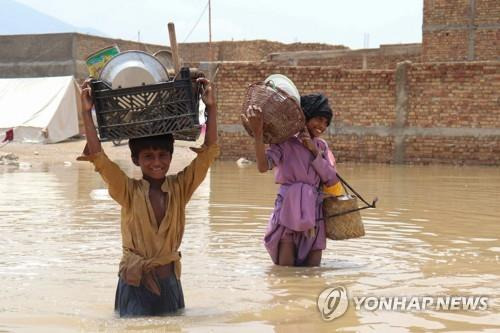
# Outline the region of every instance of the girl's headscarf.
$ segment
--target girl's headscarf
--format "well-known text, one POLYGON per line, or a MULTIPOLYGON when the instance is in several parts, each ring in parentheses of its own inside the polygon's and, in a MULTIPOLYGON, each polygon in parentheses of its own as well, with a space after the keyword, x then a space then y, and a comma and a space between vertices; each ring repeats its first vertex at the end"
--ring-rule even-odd
POLYGON ((332 110, 329 105, 328 99, 325 95, 318 93, 320 94, 313 94, 301 96, 301 107, 305 115, 306 121, 314 117, 321 116, 326 117, 329 126, 333 115, 332 110))

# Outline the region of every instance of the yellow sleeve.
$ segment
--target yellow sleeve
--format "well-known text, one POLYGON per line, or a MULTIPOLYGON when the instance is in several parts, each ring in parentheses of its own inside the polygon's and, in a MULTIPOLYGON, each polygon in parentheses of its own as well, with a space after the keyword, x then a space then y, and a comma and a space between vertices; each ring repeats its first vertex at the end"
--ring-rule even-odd
POLYGON ((129 206, 129 188, 131 187, 129 178, 120 168, 117 164, 111 161, 103 151, 89 155, 84 155, 77 158, 80 161, 89 161, 95 166, 95 171, 99 173, 108 186, 108 191, 111 197, 122 206, 129 206))
POLYGON ((177 181, 179 185, 186 203, 187 203, 196 189, 204 179, 210 166, 219 154, 220 150, 219 146, 217 144, 213 144, 209 146, 204 145, 200 148, 191 148, 197 155, 195 159, 190 164, 177 174, 177 181))
POLYGON ((340 181, 335 184, 329 187, 325 186, 323 188, 323 192, 327 193, 328 194, 336 196, 340 196, 345 194, 342 186, 340 181))

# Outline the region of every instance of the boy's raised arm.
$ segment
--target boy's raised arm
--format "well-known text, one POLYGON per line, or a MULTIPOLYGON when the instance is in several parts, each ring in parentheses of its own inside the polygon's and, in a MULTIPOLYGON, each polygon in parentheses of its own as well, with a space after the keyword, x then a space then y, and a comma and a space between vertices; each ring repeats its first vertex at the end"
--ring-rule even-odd
POLYGON ((88 79, 83 83, 81 92, 82 116, 84 124, 87 143, 82 156, 78 157, 77 160, 84 160, 91 161, 95 165, 96 169, 101 175, 103 179, 108 185, 108 190, 111 197, 121 205, 128 205, 129 199, 128 191, 129 193, 128 177, 116 164, 111 161, 103 154, 95 155, 102 151, 101 143, 98 138, 96 129, 93 123, 91 112, 93 104, 91 95, 90 80, 88 79))
POLYGON ((99 152, 102 150, 100 141, 99 141, 96 130, 94 126, 91 113, 93 102, 91 94, 90 79, 88 79, 82 84, 81 91, 82 117, 84 124, 87 143, 84 153, 87 155, 91 155, 99 152))
POLYGON ((190 164, 177 174, 176 178, 181 185, 182 193, 181 191, 182 200, 187 202, 195 190, 204 179, 210 166, 218 155, 219 153, 219 148, 217 145, 217 109, 214 91, 210 81, 205 78, 198 78, 197 82, 203 85, 204 91, 202 99, 206 106, 208 113, 204 143, 201 148, 190 148, 198 154, 198 155, 190 164))
POLYGON ((209 80, 205 78, 198 78, 197 82, 203 84, 204 92, 202 96, 202 100, 206 106, 208 113, 208 117, 206 125, 206 131, 204 141, 204 145, 209 146, 217 143, 217 107, 215 97, 214 89, 209 80))

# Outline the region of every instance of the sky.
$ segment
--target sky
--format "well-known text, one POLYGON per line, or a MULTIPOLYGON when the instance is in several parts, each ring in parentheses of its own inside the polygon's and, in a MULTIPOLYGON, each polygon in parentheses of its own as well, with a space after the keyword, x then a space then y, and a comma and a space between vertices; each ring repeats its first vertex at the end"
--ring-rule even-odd
MULTIPOLYGON (((305 1, 293 0, 211 0, 212 28, 212 41, 265 39, 284 43, 301 42, 312 42, 344 45, 354 49, 369 47, 376 48, 381 44, 420 43, 422 38, 422 22, 423 0, 309 0, 305 1)), ((75 26, 92 28, 102 32, 108 37, 125 39, 165 45, 169 45, 167 22, 175 22, 177 42, 204 42, 209 40, 208 0, 88 0, 82 1, 60 0, 15 0, 75 26)))

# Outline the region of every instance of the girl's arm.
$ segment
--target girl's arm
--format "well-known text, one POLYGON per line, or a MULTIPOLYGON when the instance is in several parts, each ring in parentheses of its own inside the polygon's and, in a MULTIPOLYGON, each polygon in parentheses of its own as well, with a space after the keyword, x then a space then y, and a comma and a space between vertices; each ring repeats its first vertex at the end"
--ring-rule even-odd
POLYGON ((307 128, 308 127, 304 127, 300 132, 298 136, 299 139, 306 148, 312 153, 314 157, 318 157, 319 152, 311 137, 307 128))
POLYGON ((255 147, 257 166, 258 170, 262 173, 266 172, 269 168, 268 161, 265 152, 265 148, 263 140, 263 119, 262 112, 261 108, 257 107, 251 104, 246 111, 246 115, 241 115, 242 119, 248 123, 254 135, 255 143, 255 147))
POLYGON ((336 167, 333 157, 333 155, 329 149, 327 143, 323 140, 319 139, 317 150, 318 152, 315 158, 311 164, 316 171, 320 177, 321 181, 327 186, 331 186, 335 184, 339 181, 337 176, 336 167), (330 155, 331 153, 331 159, 329 155, 330 155))
POLYGON ((328 146, 325 141, 321 140, 325 147, 319 149, 323 150, 320 151, 311 137, 306 127, 299 133, 299 138, 304 146, 313 154, 314 158, 311 164, 315 170, 318 174, 322 182, 328 186, 330 186, 338 182, 338 178, 336 174, 336 167, 329 160, 327 153, 329 151, 328 146))

